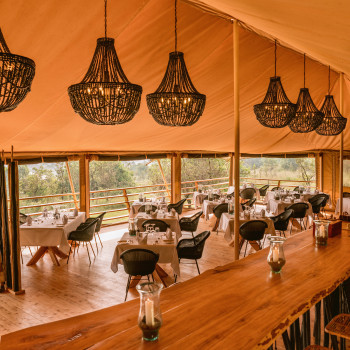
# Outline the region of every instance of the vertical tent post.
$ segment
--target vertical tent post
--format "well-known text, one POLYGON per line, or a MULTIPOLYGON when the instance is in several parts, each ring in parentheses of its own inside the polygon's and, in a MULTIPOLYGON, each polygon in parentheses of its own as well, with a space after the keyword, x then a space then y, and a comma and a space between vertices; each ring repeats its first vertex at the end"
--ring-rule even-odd
POLYGON ((166 189, 166 191, 168 195, 169 199, 171 199, 171 194, 169 190, 168 184, 163 170, 161 163, 159 159, 157 159, 157 163, 158 163, 161 174, 163 179, 164 185, 166 189))
POLYGON ((84 212, 86 213, 86 217, 89 217, 90 213, 90 189, 89 168, 89 159, 87 155, 82 155, 80 159, 79 160, 79 168, 80 190, 80 211, 84 212))
POLYGON ((68 175, 71 191, 73 196, 74 204, 76 209, 79 209, 78 203, 75 191, 74 184, 72 178, 68 161, 66 162, 65 163, 68 175))
MULTIPOLYGON (((341 132, 340 137, 340 142, 339 163, 339 199, 340 197, 339 204, 339 212, 341 216, 343 213, 343 132, 341 132)), ((344 115, 343 114, 344 110, 343 83, 343 73, 341 73, 340 76, 340 114, 344 115)))
POLYGON ((229 176, 229 186, 233 186, 234 182, 234 158, 233 153, 230 153, 230 159, 229 176))
POLYGON ((234 161, 234 180, 235 194, 234 229, 235 239, 234 237, 235 260, 239 260, 239 234, 240 196, 240 135, 239 94, 239 29, 237 20, 234 20, 233 25, 233 68, 234 90, 234 134, 235 138, 234 161))
POLYGON ((171 203, 175 203, 182 199, 181 198, 181 153, 177 153, 172 156, 171 161, 171 203))

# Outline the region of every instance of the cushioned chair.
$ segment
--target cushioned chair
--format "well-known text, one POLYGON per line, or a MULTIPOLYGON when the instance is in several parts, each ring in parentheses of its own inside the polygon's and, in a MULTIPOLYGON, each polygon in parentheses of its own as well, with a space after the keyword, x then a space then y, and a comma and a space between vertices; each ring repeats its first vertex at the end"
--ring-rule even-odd
POLYGON ((186 200, 186 198, 183 199, 178 202, 173 204, 169 204, 168 207, 168 212, 170 212, 170 210, 174 208, 176 212, 180 215, 182 214, 183 206, 186 200))
POLYGON ((91 217, 87 219, 86 220, 85 222, 78 227, 78 229, 84 225, 91 223, 93 220, 98 219, 97 225, 96 225, 94 237, 97 251, 98 251, 98 246, 96 236, 97 236, 100 242, 102 248, 103 246, 103 245, 99 234, 101 229, 101 226, 103 221, 104 215, 107 213, 105 212, 96 217, 91 217))
POLYGON ((259 189, 259 193, 261 197, 265 197, 266 195, 266 193, 269 187, 269 185, 265 185, 260 188, 259 189))
POLYGON ((241 203, 242 209, 244 210, 250 207, 251 208, 252 208, 256 201, 256 198, 252 198, 254 199, 251 199, 245 202, 241 203))
POLYGON ((240 226, 239 233, 242 238, 240 244, 240 252, 244 244, 245 241, 246 243, 244 257, 246 256, 247 246, 248 246, 248 242, 253 241, 257 242, 258 245, 261 250, 262 246, 260 241, 264 238, 265 231, 268 226, 266 222, 261 220, 252 220, 244 223, 240 226))
POLYGON ((243 199, 253 199, 256 193, 256 190, 253 188, 247 188, 243 189, 240 193, 240 197, 243 199))
POLYGON ((293 209, 289 209, 284 212, 274 217, 270 217, 274 224, 275 230, 280 232, 280 235, 283 234, 285 238, 285 232, 288 228, 289 221, 292 216, 294 212, 293 209))
POLYGON ((151 275, 153 280, 153 273, 156 267, 156 265, 159 259, 159 254, 147 249, 130 249, 123 252, 120 256, 120 258, 123 262, 125 272, 129 275, 127 284, 126 289, 125 301, 126 301, 130 284, 131 278, 135 276, 146 276, 150 282, 149 275, 151 275))
POLYGON ((171 227, 168 224, 162 220, 154 219, 148 219, 150 220, 146 220, 142 223, 142 227, 145 231, 146 225, 151 224, 156 226, 154 227, 158 227, 160 232, 166 232, 167 228, 171 227))
POLYGON ((217 230, 217 234, 218 232, 218 228, 220 220, 221 217, 224 212, 228 212, 228 203, 221 203, 213 208, 213 212, 216 218, 216 222, 213 228, 213 231, 217 230))
MULTIPOLYGON (((68 239, 72 241, 70 249, 68 256, 67 263, 68 265, 73 243, 76 248, 76 241, 77 243, 78 241, 80 246, 80 242, 85 242, 88 254, 89 260, 91 266, 91 260, 88 246, 90 245, 92 251, 94 255, 95 256, 96 256, 92 246, 91 241, 94 237, 96 226, 99 220, 98 218, 93 219, 93 220, 77 229, 77 230, 73 231, 69 234, 68 239)), ((72 256, 75 256, 75 248, 74 251, 74 255, 72 256)))
MULTIPOLYGON (((210 235, 210 231, 204 231, 193 238, 180 240, 177 245, 177 250, 179 262, 183 259, 194 260, 198 271, 198 275, 200 272, 197 260, 199 260, 202 256, 203 251, 205 242, 210 235)), ((176 283, 177 276, 175 276, 175 281, 176 283)))
POLYGON ((191 232, 192 236, 193 237, 194 237, 194 233, 197 229, 200 218, 203 214, 203 213, 204 212, 200 211, 191 216, 192 217, 184 217, 179 220, 180 227, 181 231, 184 231, 191 232))
MULTIPOLYGON (((143 205, 139 207, 138 212, 146 212, 146 205, 143 205)), ((151 206, 151 211, 155 212, 157 210, 157 206, 153 205, 149 205, 151 206)))
POLYGON ((272 191, 276 191, 281 190, 281 187, 274 187, 270 190, 272 191))
MULTIPOLYGON (((302 229, 304 225, 304 229, 306 230, 306 226, 304 220, 304 219, 306 216, 306 212, 309 207, 308 206, 306 203, 300 202, 302 203, 296 203, 292 204, 286 208, 285 207, 285 211, 289 209, 293 209, 293 213, 291 217, 292 219, 292 225, 294 220, 295 219, 299 219, 300 225, 302 229)), ((291 235, 292 230, 292 226, 291 224, 290 233, 291 235)))

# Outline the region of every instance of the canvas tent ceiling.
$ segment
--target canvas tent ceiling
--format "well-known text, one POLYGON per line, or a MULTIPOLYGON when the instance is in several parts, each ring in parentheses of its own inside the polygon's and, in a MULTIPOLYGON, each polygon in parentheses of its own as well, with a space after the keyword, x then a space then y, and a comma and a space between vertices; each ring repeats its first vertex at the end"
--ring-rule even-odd
MULTIPOLYGON (((148 113, 145 96, 157 88, 164 74, 169 52, 174 49, 173 0, 147 0, 109 1, 108 34, 116 39, 116 48, 123 68, 130 81, 144 87, 140 111, 130 123, 118 126, 95 126, 84 121, 72 110, 67 92, 68 86, 81 80, 87 70, 95 48, 97 38, 103 35, 103 0, 77 0, 71 1, 49 0, 42 2, 35 0, 1 0, 0 5, 0 24, 11 52, 35 59, 37 67, 32 90, 23 103, 14 111, 0 114, 0 148, 7 150, 14 144, 15 151, 27 152, 116 151, 201 151, 232 152, 234 148, 233 125, 233 95, 232 22, 200 10, 197 1, 179 2, 179 49, 184 52, 190 75, 198 91, 207 95, 207 104, 204 114, 198 123, 189 128, 172 128, 159 126, 148 113)), ((278 38, 285 44, 341 71, 350 76, 349 39, 350 28, 346 16, 350 9, 350 3, 326 1, 299 1, 289 0, 282 2, 270 0, 204 0, 205 4, 241 20, 256 30, 278 38)), ((253 106, 264 98, 269 79, 273 74, 273 42, 248 30, 240 29, 240 42, 241 152, 254 154, 284 152, 296 152, 323 149, 338 149, 340 137, 323 137, 315 134, 295 135, 287 128, 277 130, 264 128, 254 119, 253 106)), ((278 72, 290 100, 296 101, 303 79, 302 55, 287 48, 278 48, 278 72)), ((327 90, 327 67, 308 58, 306 83, 317 106, 321 105, 327 90)), ((332 92, 339 105, 339 88, 338 73, 331 72, 332 92)), ((350 115, 349 95, 350 81, 345 78, 345 117, 350 115)), ((350 150, 349 126, 345 133, 345 149, 350 150)))

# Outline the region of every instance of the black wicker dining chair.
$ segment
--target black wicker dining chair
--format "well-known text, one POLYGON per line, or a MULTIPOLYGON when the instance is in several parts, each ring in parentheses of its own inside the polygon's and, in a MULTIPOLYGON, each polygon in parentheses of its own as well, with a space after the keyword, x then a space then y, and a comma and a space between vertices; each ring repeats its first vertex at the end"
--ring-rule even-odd
POLYGON ((149 277, 151 274, 153 282, 153 273, 156 267, 156 265, 159 259, 159 254, 147 249, 130 249, 121 253, 120 258, 123 262, 124 270, 128 275, 128 279, 126 289, 125 301, 126 301, 129 289, 131 278, 137 276, 147 276, 148 281, 150 281, 149 277))
POLYGON ((194 236, 194 232, 196 232, 199 223, 200 217, 204 214, 202 213, 204 212, 200 211, 191 216, 192 217, 184 217, 179 220, 180 227, 181 231, 184 231, 191 232, 193 238, 194 236))
MULTIPOLYGON (((200 270, 198 265, 198 261, 202 256, 204 248, 205 242, 210 235, 210 231, 204 231, 193 238, 185 239, 180 240, 177 245, 177 251, 180 264, 181 259, 194 260, 198 270, 198 274, 200 274, 200 270)), ((175 283, 177 278, 175 274, 175 283)))
POLYGON ((293 191, 298 192, 300 190, 300 186, 296 186, 293 190, 293 191))
POLYGON ((260 188, 259 189, 259 193, 261 197, 265 197, 266 195, 266 193, 269 187, 269 185, 265 185, 260 188))
POLYGON ((274 192, 282 189, 281 188, 281 187, 274 187, 270 190, 274 192))
POLYGON ((157 228, 159 228, 159 231, 162 232, 166 232, 167 230, 170 226, 169 224, 162 220, 156 219, 148 219, 150 220, 146 220, 142 223, 142 227, 145 231, 146 225, 150 224, 154 225, 157 228))
POLYGON ((265 231, 268 226, 266 222, 262 220, 251 220, 244 223, 240 226, 239 233, 241 237, 240 248, 240 253, 245 241, 246 243, 245 251, 244 254, 244 258, 246 255, 247 247, 249 241, 249 243, 253 241, 257 243, 260 249, 262 249, 262 246, 261 241, 264 237, 265 233, 265 231))
POLYGON ((218 233, 218 228, 219 224, 222 214, 227 212, 228 214, 228 203, 221 203, 213 208, 213 212, 216 218, 216 221, 212 231, 217 231, 217 235, 218 233))
POLYGON ((254 199, 251 199, 241 203, 242 209, 244 210, 248 208, 252 208, 256 201, 256 198, 252 198, 254 199))
POLYGON ((255 189, 250 187, 251 188, 246 188, 241 191, 240 193, 240 197, 243 199, 253 199, 256 193, 256 190, 255 189))
POLYGON ((176 203, 172 204, 169 204, 168 207, 168 212, 170 212, 170 210, 174 208, 176 212, 180 215, 182 214, 183 206, 186 200, 186 198, 185 198, 181 200, 176 203))
MULTIPOLYGON (((139 213, 146 212, 146 205, 141 205, 138 210, 139 213)), ((153 205, 149 205, 151 206, 150 212, 151 211, 155 212, 157 210, 157 206, 153 205)))
POLYGON ((292 204, 285 208, 285 211, 289 209, 293 209, 293 213, 291 217, 292 219, 292 224, 290 229, 290 233, 291 235, 293 223, 294 219, 295 219, 298 221, 299 218, 299 222, 302 230, 303 226, 304 226, 305 231, 307 229, 304 220, 306 216, 306 211, 307 211, 309 207, 307 203, 301 202, 300 203, 296 203, 292 204))
POLYGON ((213 200, 217 200, 220 199, 220 195, 215 193, 213 194, 212 195, 213 200))
POLYGON ((319 214, 321 211, 326 205, 329 198, 330 197, 326 194, 320 193, 322 194, 317 194, 312 197, 308 200, 312 207, 312 209, 314 216, 314 220, 317 214, 317 216, 319 216, 319 214))
POLYGON ((69 237, 68 235, 68 240, 72 241, 71 243, 70 250, 68 255, 67 264, 68 264, 71 253, 72 247, 73 246, 75 247, 73 257, 75 256, 76 246, 76 242, 79 242, 79 246, 81 241, 82 242, 86 243, 86 246, 90 264, 91 266, 91 260, 88 246, 89 246, 90 243, 90 247, 95 257, 96 257, 94 250, 91 244, 91 241, 94 237, 96 226, 99 220, 98 217, 91 221, 91 222, 81 226, 77 230, 70 232, 69 237))
POLYGON ((280 231, 279 232, 281 236, 283 234, 285 238, 285 232, 288 228, 289 222, 294 212, 293 209, 289 209, 276 216, 269 218, 273 221, 274 225, 276 231, 280 231))
POLYGON ((98 253, 98 246, 96 236, 97 236, 100 242, 101 247, 103 247, 103 245, 100 236, 100 232, 104 216, 105 216, 106 212, 103 212, 103 213, 96 217, 91 217, 87 219, 86 220, 83 224, 79 225, 78 229, 82 227, 87 224, 91 223, 93 220, 98 219, 98 221, 95 230, 94 238, 97 251, 98 253))
POLYGON ((20 213, 19 216, 20 225, 25 224, 27 219, 28 215, 24 214, 25 213, 20 213))

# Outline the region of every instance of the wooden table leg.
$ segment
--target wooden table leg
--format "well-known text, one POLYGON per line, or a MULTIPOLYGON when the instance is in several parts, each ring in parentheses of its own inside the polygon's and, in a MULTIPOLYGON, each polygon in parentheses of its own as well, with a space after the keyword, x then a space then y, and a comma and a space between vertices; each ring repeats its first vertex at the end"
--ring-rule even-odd
POLYGON ((59 266, 60 266, 59 262, 56 255, 53 251, 51 247, 49 247, 48 250, 48 254, 49 254, 52 261, 54 265, 59 266))
POLYGON ((166 287, 167 287, 166 283, 165 282, 165 278, 169 276, 168 275, 159 265, 160 264, 156 264, 156 268, 155 271, 161 281, 165 288, 166 287))
POLYGON ((53 251, 52 252, 60 258, 63 259, 67 259, 68 257, 68 255, 64 253, 57 247, 52 247, 48 248, 53 251))
POLYGON ((36 264, 40 259, 46 253, 48 249, 48 247, 40 247, 36 252, 34 255, 27 264, 27 266, 30 266, 36 264))

